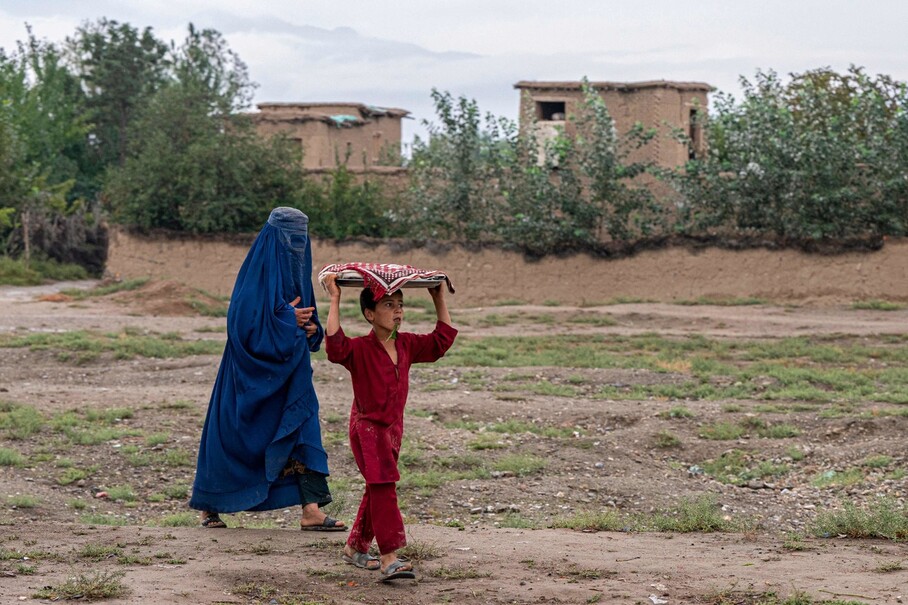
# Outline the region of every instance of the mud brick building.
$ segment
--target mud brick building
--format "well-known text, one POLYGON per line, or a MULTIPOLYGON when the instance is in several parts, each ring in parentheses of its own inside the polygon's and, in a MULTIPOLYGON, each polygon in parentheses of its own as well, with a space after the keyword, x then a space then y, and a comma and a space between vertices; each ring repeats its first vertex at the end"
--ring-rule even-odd
POLYGON ((257 105, 259 112, 252 114, 258 133, 264 136, 283 135, 303 146, 303 166, 309 170, 330 169, 346 161, 347 167, 354 171, 368 169, 382 164, 399 163, 401 140, 401 121, 410 114, 404 109, 376 107, 358 103, 262 103, 257 105))
MULTIPOLYGON (((694 148, 702 150, 703 138, 701 130, 694 118, 698 111, 707 109, 707 94, 714 89, 706 83, 657 80, 632 83, 608 82, 589 82, 590 86, 598 92, 603 99, 620 135, 626 134, 638 121, 648 128, 656 128, 659 135, 632 158, 642 160, 650 160, 662 167, 676 167, 689 160, 690 152, 687 146, 672 139, 669 135, 672 127, 683 129, 694 142, 694 148)), ((578 81, 520 81, 513 86, 520 91, 520 126, 522 131, 535 125, 537 135, 541 141, 556 136, 560 129, 569 135, 576 134, 576 125, 573 119, 582 105, 583 99, 582 83, 578 81)))

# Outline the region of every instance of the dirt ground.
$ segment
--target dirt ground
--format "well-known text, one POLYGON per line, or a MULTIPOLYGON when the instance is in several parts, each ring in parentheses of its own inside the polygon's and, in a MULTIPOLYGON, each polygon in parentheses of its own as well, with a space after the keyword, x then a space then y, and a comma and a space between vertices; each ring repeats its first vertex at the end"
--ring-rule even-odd
MULTIPOLYGON (((0 511, 0 603, 34 602, 37 591, 83 573, 120 572, 128 594, 109 603, 326 603, 642 603, 753 603, 759 595, 805 593, 813 599, 895 604, 908 601, 908 548, 903 541, 803 538, 799 548, 784 547, 788 535, 802 534, 817 512, 884 493, 903 504, 908 496, 908 479, 885 479, 841 489, 814 488, 809 479, 825 469, 844 469, 871 454, 887 455, 905 469, 907 416, 826 418, 810 413, 785 418, 802 432, 797 441, 809 461, 777 483, 722 484, 691 470, 696 463, 732 447, 728 442, 698 439, 698 426, 722 416, 722 401, 685 401, 697 419, 660 417, 672 401, 607 401, 587 395, 598 386, 680 380, 676 374, 622 369, 424 367, 413 373, 406 432, 421 458, 468 456, 469 431, 453 427, 458 422, 540 422, 579 430, 575 446, 531 432, 501 435, 507 449, 547 460, 545 471, 521 476, 506 472, 401 491, 418 581, 378 584, 376 573, 347 567, 339 558, 344 534, 299 532, 296 510, 225 515, 229 530, 163 525, 161 519, 187 512, 184 498, 153 497, 192 483, 196 447, 220 355, 196 355, 175 359, 116 359, 108 355, 79 364, 60 360, 53 351, 0 347, 0 401, 33 406, 47 418, 64 412, 128 408, 132 414, 115 422, 122 434, 99 444, 65 445, 46 432, 17 440, 0 430, 0 448, 15 449, 33 463, 0 467, 0 496, 9 500, 0 511), (735 533, 589 532, 550 528, 553 521, 580 512, 619 511, 649 513, 710 493, 730 519, 751 519, 754 529, 735 533), (517 374, 531 373, 539 383, 566 384, 580 375, 585 389, 571 398, 492 389, 517 374), (684 446, 669 452, 654 445, 652 436, 668 426, 684 446), (64 485, 59 478, 70 466, 89 470, 88 476, 64 485), (135 498, 116 501, 102 493, 130 484, 135 498), (99 515, 125 525, 85 522, 87 514, 99 515), (124 449, 157 462, 132 464, 124 449), (31 505, 9 504, 24 496, 35 497, 31 505), (106 554, 87 556, 88 548, 101 546, 106 554), (151 446, 149 435, 165 436, 151 446)), ((609 318, 608 322, 524 321, 519 317, 572 314, 580 309, 566 306, 457 308, 454 315, 463 337, 546 333, 700 335, 712 337, 779 339, 794 335, 844 335, 864 341, 908 333, 908 311, 859 310, 827 303, 820 306, 624 304, 582 308, 609 318)), ((0 335, 72 331, 177 333, 182 339, 224 341, 223 318, 199 316, 185 307, 185 287, 156 281, 137 291, 76 301, 53 295, 65 286, 93 287, 86 282, 34 288, 0 287, 0 335)), ((314 362, 326 443, 335 483, 334 515, 351 521, 361 485, 343 433, 352 394, 345 371, 320 358, 314 362)), ((757 444, 745 438, 733 444, 782 457, 790 443, 757 444)), ((417 332, 430 324, 418 321, 407 326, 417 332)))

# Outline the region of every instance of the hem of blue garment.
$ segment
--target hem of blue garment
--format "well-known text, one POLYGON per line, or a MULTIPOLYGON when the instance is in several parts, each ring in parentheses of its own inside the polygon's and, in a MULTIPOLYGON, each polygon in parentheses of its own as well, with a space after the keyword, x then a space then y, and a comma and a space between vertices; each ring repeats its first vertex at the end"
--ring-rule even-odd
POLYGON ((192 497, 188 505, 191 509, 222 513, 233 513, 243 511, 254 511, 271 510, 299 505, 301 501, 295 476, 289 475, 269 485, 267 483, 230 493, 212 492, 194 487, 192 497))

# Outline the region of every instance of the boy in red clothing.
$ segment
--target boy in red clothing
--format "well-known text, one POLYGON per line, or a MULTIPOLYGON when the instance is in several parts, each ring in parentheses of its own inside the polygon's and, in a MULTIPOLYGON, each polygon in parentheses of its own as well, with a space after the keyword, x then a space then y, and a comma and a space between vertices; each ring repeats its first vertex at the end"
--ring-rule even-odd
POLYGON ((366 482, 365 492, 354 524, 344 549, 344 561, 366 569, 380 569, 383 580, 416 577, 411 564, 398 559, 396 551, 406 545, 404 525, 397 503, 396 484, 400 477, 397 465, 403 431, 403 417, 409 386, 409 370, 412 363, 437 361, 450 348, 458 331, 453 328, 441 285, 429 290, 438 317, 435 328, 429 335, 398 332, 403 318, 403 295, 399 290, 376 301, 368 287, 361 292, 360 303, 363 315, 373 328, 368 335, 349 339, 341 329, 339 308, 341 291, 332 274, 323 280, 330 298, 326 332, 326 351, 328 359, 347 368, 351 374, 354 395, 349 426, 350 444, 358 467, 366 482), (381 556, 378 562, 367 553, 374 538, 381 556))

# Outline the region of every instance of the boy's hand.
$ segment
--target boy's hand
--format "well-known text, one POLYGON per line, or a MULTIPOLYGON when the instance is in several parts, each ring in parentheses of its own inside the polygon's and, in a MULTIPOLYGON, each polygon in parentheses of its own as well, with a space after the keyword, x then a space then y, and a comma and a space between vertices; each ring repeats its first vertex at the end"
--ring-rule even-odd
POLYGON ((449 325, 452 325, 450 314, 447 308, 447 304, 445 300, 443 284, 439 284, 439 285, 428 290, 434 304, 438 321, 442 322, 449 325))
POLYGON ((325 276, 324 283, 327 292, 330 297, 339 299, 341 295, 341 289, 336 282, 337 274, 329 274, 325 276))

